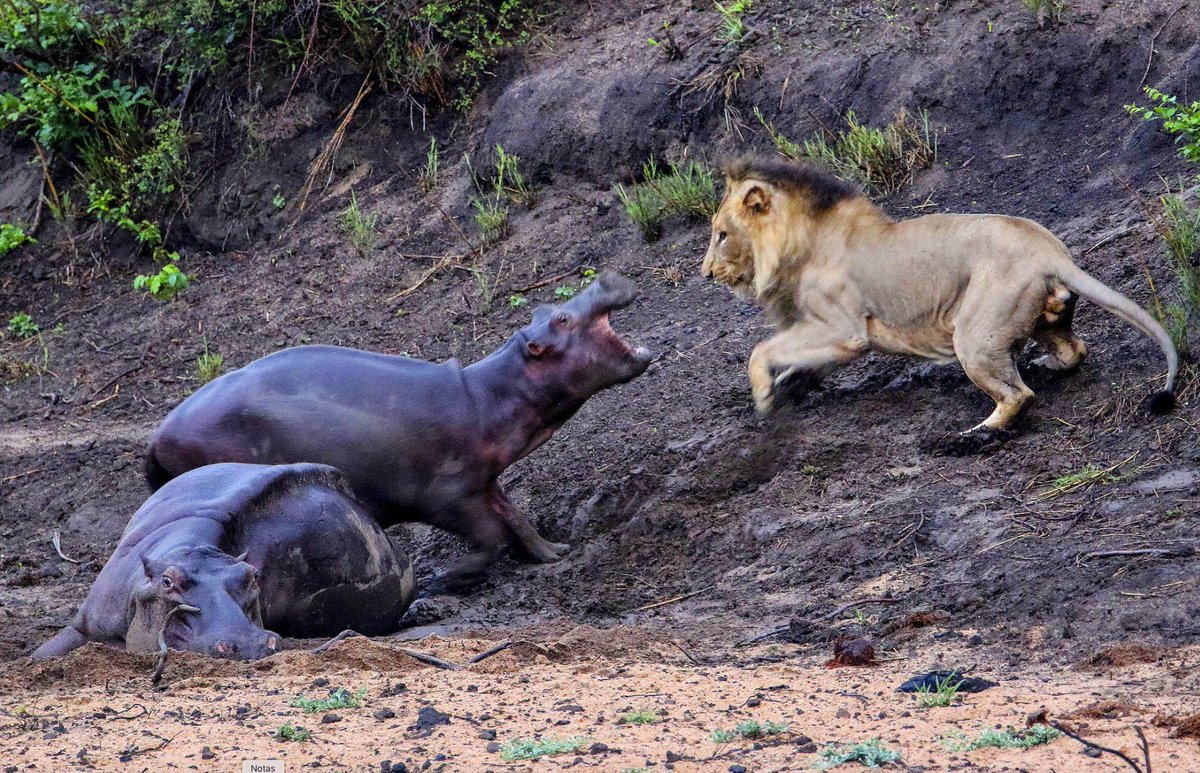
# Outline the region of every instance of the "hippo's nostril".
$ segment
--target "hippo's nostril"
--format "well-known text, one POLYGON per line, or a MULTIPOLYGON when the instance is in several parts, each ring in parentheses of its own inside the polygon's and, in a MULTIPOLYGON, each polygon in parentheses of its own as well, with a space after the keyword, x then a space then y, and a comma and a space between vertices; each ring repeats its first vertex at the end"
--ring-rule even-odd
POLYGON ((223 642, 218 642, 215 646, 216 651, 220 653, 224 654, 228 653, 229 649, 228 645, 223 642))

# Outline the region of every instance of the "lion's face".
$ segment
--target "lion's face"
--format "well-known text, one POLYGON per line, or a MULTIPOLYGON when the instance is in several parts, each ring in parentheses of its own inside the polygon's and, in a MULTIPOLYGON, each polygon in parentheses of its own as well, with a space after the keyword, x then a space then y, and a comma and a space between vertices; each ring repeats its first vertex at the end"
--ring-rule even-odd
POLYGON ((702 264, 703 276, 713 278, 729 286, 734 292, 747 297, 753 296, 754 264, 754 250, 747 225, 739 216, 740 202, 727 195, 712 220, 712 230, 710 243, 702 264))

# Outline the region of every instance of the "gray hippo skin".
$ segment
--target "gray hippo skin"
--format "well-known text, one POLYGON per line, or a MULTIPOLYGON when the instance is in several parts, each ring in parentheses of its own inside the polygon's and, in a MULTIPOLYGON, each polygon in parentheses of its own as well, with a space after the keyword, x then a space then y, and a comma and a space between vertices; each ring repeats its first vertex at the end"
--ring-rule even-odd
POLYGON ((275 353, 210 382, 177 407, 154 434, 147 455, 147 477, 152 487, 190 469, 218 462, 283 463, 305 461, 329 464, 341 470, 381 525, 418 520, 465 537, 473 550, 435 580, 430 591, 460 591, 476 583, 502 547, 511 543, 529 558, 552 562, 570 547, 546 541, 509 500, 497 482, 508 466, 537 449, 593 395, 602 389, 631 380, 645 371, 652 358, 644 347, 631 348, 609 327, 609 312, 629 305, 638 296, 634 283, 614 273, 606 273, 568 303, 535 309, 532 323, 515 334, 497 352, 463 369, 455 359, 441 364, 332 346, 302 346, 275 353))
POLYGON ((114 553, 104 567, 72 622, 33 653, 34 659, 62 655, 92 640, 138 652, 157 651, 160 630, 168 647, 233 658, 254 659, 276 652, 281 634, 296 637, 330 636, 350 627, 369 636, 394 632, 414 595, 412 565, 351 495, 349 485, 336 469, 318 464, 265 465, 218 464, 191 471, 169 482, 149 498, 130 520, 114 553))

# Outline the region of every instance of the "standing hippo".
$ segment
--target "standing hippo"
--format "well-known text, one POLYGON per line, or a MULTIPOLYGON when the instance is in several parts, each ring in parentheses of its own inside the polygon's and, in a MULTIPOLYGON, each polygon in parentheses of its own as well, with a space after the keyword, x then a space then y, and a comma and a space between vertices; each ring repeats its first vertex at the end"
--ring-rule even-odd
POLYGON ((139 652, 157 651, 160 631, 168 648, 250 660, 276 652, 280 634, 297 637, 330 636, 348 628, 374 635, 394 632, 415 593, 411 564, 355 500, 344 477, 331 466, 304 463, 287 465, 217 464, 194 470, 174 479, 152 495, 134 515, 72 622, 33 653, 34 659, 62 655, 93 640, 139 652))
POLYGON ((532 323, 515 334, 497 352, 464 369, 454 358, 442 364, 333 346, 302 346, 275 353, 210 382, 175 408, 151 438, 147 459, 147 479, 152 487, 193 468, 218 462, 282 463, 304 461, 327 463, 341 470, 382 526, 408 521, 425 522, 465 537, 473 550, 434 580, 432 591, 462 590, 475 583, 503 546, 510 542, 539 562, 557 560, 570 546, 547 542, 512 504, 497 482, 502 471, 546 442, 594 393, 642 374, 652 359, 645 347, 630 348, 610 327, 609 312, 629 305, 638 296, 634 283, 614 273, 605 273, 569 303, 535 309, 532 323))

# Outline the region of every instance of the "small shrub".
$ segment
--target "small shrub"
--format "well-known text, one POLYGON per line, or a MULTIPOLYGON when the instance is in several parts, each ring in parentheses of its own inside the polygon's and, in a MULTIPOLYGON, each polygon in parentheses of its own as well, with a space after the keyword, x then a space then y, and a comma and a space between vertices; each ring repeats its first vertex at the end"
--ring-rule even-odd
POLYGON ((713 2, 721 18, 717 36, 726 43, 736 44, 742 42, 747 32, 743 16, 752 8, 752 0, 732 0, 723 6, 720 2, 713 2))
POLYGON ((31 236, 27 235, 21 226, 5 223, 0 225, 0 257, 8 254, 22 245, 28 243, 34 243, 35 241, 31 236))
POLYGON ((310 731, 306 728, 302 726, 295 726, 290 723, 285 723, 275 730, 273 734, 280 740, 292 742, 305 742, 310 740, 312 736, 310 731))
POLYGON ((370 251, 374 249, 377 237, 376 232, 378 216, 374 214, 365 214, 359 206, 355 192, 351 189, 351 197, 349 206, 338 215, 337 222, 339 229, 343 236, 361 257, 366 258, 370 251))
POLYGON ((966 752, 984 748, 1011 749, 1026 749, 1051 742, 1063 736, 1063 732, 1044 724, 1036 724, 1029 728, 1022 730, 1007 728, 1002 730, 992 729, 984 729, 976 738, 972 739, 960 732, 948 734, 943 739, 943 745, 949 750, 955 752, 966 752))
POLYGON ((8 325, 8 330, 17 337, 23 339, 28 339, 38 334, 40 328, 32 319, 28 313, 21 312, 16 314, 10 318, 8 325))
POLYGON ((667 217, 674 216, 695 220, 707 219, 714 214, 719 203, 716 191, 716 183, 711 172, 693 160, 682 164, 669 164, 667 171, 660 168, 652 156, 642 167, 643 181, 628 188, 618 183, 614 190, 632 220, 637 224, 647 242, 660 237, 663 223, 667 217))
POLYGON ((1154 105, 1150 107, 1129 104, 1124 106, 1129 114, 1150 122, 1161 121, 1164 129, 1175 136, 1175 143, 1181 143, 1179 155, 1186 160, 1200 163, 1200 99, 1187 104, 1180 103, 1177 97, 1147 86, 1143 91, 1154 105))
POLYGON ((440 154, 437 145, 437 137, 431 137, 429 147, 426 153, 425 163, 418 176, 418 185, 422 192, 428 193, 434 189, 438 182, 440 171, 440 154))
POLYGON ((582 748, 588 742, 584 736, 567 739, 516 739, 503 745, 500 752, 502 758, 506 761, 536 760, 542 757, 575 752, 582 748))
POLYGON ((789 726, 785 724, 770 722, 761 723, 756 720, 746 720, 739 723, 731 730, 715 730, 710 735, 710 740, 715 743, 722 744, 730 743, 740 739, 757 739, 773 735, 783 734, 789 732, 789 726))
POLYGON ((171 262, 162 267, 158 273, 153 275, 138 275, 133 281, 132 285, 134 289, 143 290, 153 298, 162 301, 169 301, 174 299, 188 287, 192 278, 182 272, 171 262))
POLYGON ((659 722, 661 718, 657 712, 650 710, 639 710, 629 712, 622 715, 617 719, 617 724, 629 724, 638 725, 653 724, 659 722))
POLYGON ((811 160, 823 165, 841 179, 871 186, 884 194, 892 193, 911 181, 914 171, 933 165, 937 158, 937 132, 932 125, 927 111, 919 111, 915 118, 902 109, 884 128, 873 128, 860 123, 854 111, 848 111, 845 117, 847 130, 818 136, 796 144, 780 132, 759 112, 755 113, 780 153, 794 160, 811 160))
POLYGON ((1047 18, 1055 25, 1061 24, 1063 15, 1068 7, 1068 0, 1022 0, 1025 7, 1036 16, 1039 27, 1043 27, 1047 18))
POLYGON ((554 297, 566 300, 572 298, 576 295, 577 291, 575 288, 565 285, 554 288, 554 297))
POLYGON ((848 762, 859 762, 867 767, 876 768, 889 764, 899 762, 902 757, 899 753, 888 749, 882 745, 880 739, 876 738, 852 745, 832 744, 821 750, 820 755, 822 759, 813 765, 818 769, 827 770, 848 762))
POLYGON ((359 707, 366 694, 366 687, 352 693, 343 688, 338 688, 331 691, 326 698, 311 698, 301 695, 297 696, 290 701, 288 705, 293 707, 302 709, 305 713, 325 712, 340 709, 359 707))
POLYGON ((280 193, 276 193, 272 199, 272 204, 276 210, 281 210, 285 208, 287 203, 287 198, 280 193))
POLYGON ((505 151, 501 145, 497 144, 495 148, 497 159, 495 168, 494 187, 496 193, 505 197, 514 203, 530 208, 536 204, 536 193, 532 186, 528 183, 520 169, 520 158, 505 151))
POLYGON ((521 294, 514 294, 509 297, 508 302, 509 307, 515 309, 527 305, 529 302, 525 296, 521 294))
POLYGON ((1155 314, 1167 329, 1178 351, 1185 356, 1190 356, 1189 330, 1192 322, 1200 316, 1200 251, 1200 206, 1190 205, 1181 194, 1168 194, 1161 197, 1162 215, 1159 230, 1168 247, 1168 254, 1175 279, 1177 300, 1163 305, 1155 290, 1155 314))

